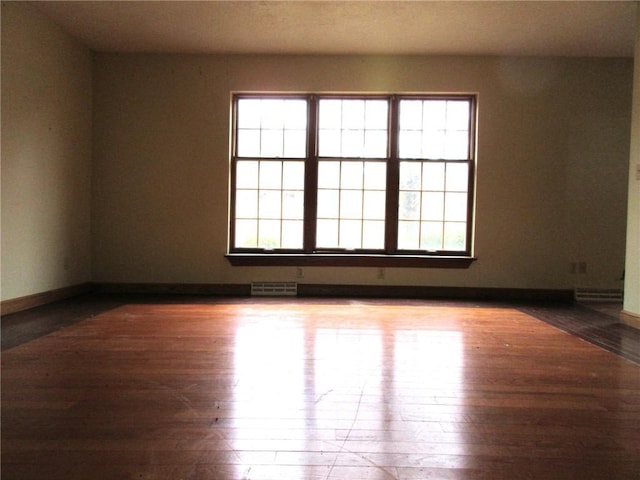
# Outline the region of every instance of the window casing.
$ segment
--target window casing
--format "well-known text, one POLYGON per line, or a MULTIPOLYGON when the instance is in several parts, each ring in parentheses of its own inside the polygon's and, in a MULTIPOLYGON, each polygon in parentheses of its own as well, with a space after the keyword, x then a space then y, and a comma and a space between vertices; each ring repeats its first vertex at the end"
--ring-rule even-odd
POLYGON ((423 266, 424 262, 412 263, 411 259, 441 259, 433 266, 468 266, 472 257, 476 99, 474 95, 297 95, 238 94, 233 96, 229 259, 233 264, 316 264, 312 257, 325 260, 325 264, 366 265, 387 265, 388 259, 399 259, 408 266, 423 266))

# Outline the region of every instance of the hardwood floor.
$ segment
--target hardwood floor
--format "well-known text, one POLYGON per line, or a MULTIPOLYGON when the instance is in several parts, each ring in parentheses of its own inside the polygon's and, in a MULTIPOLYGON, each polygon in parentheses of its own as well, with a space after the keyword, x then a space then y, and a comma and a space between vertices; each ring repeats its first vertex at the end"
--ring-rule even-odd
POLYGON ((542 321, 533 315, 552 317, 552 307, 517 307, 508 305, 410 300, 234 299, 162 301, 104 298, 91 314, 89 305, 80 306, 68 316, 74 318, 45 336, 4 345, 2 356, 2 479, 16 479, 371 479, 640 479, 640 365, 542 321))

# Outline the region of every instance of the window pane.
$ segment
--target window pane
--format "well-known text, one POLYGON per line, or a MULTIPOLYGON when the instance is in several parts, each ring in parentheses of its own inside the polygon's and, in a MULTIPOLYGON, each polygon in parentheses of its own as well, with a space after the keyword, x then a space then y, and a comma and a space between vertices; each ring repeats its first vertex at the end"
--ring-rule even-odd
POLYGON ((318 219, 317 224, 317 232, 316 236, 317 240, 317 246, 320 248, 327 248, 336 247, 338 244, 338 220, 318 219))
POLYGON ((307 139, 305 130, 284 130, 284 157, 291 158, 304 158, 306 154, 306 143, 307 139))
POLYGON ((399 158, 423 158, 421 153, 422 145, 422 134, 418 131, 408 131, 404 130, 399 133, 399 158))
POLYGON ((290 249, 302 248, 303 244, 303 223, 301 220, 297 221, 286 220, 282 222, 282 248, 292 248, 290 249))
POLYGON ((280 234, 281 220, 259 220, 258 243, 258 247, 268 249, 278 248, 280 245, 280 234))
POLYGON ((275 161, 262 161, 260 164, 259 185, 261 189, 280 189, 281 187, 282 163, 275 161))
POLYGON ((320 218, 339 218, 339 190, 318 190, 317 215, 320 218))
POLYGON ((339 245, 342 248, 350 249, 361 248, 362 220, 349 219, 347 220, 340 220, 339 245))
POLYGON ((282 129, 284 125, 284 101, 281 99, 262 99, 262 118, 261 127, 264 129, 282 129))
POLYGON ((403 192, 401 191, 399 195, 399 218, 403 220, 418 220, 420 217, 420 192, 403 192))
POLYGON ((366 129, 381 130, 386 132, 388 125, 388 102, 385 100, 367 100, 366 103, 365 126, 366 129))
POLYGON ((318 150, 321 157, 382 158, 386 156, 387 147, 388 101, 376 99, 367 100, 355 99, 319 99, 319 127, 318 150))
POLYGON ((304 191, 283 191, 282 196, 282 219, 303 219, 304 213, 304 191))
POLYGON ((468 159, 468 133, 459 131, 448 131, 446 137, 444 151, 444 158, 449 159, 468 159))
POLYGON ((260 157, 260 130, 239 130, 237 138, 238 146, 237 155, 241 157, 260 157))
POLYGON ((423 174, 422 189, 426 191, 443 191, 445 186, 445 167, 444 163, 425 162, 423 165, 423 174))
POLYGON ((341 157, 362 157, 364 153, 364 130, 342 130, 342 138, 341 157))
POLYGON ((400 103, 400 111, 399 122, 401 130, 422 130, 422 101, 418 100, 402 100, 400 103))
POLYGON ((404 221, 399 221, 398 228, 398 248, 401 249, 408 250, 419 249, 419 240, 420 234, 418 222, 404 221))
POLYGON ((258 214, 258 190, 237 190, 236 195, 236 218, 257 218, 258 214))
POLYGON ((429 220, 442 221, 444 218, 444 194, 440 192, 425 192, 422 196, 422 220, 429 220))
POLYGON ((423 107, 423 130, 445 130, 447 125, 446 120, 446 110, 447 102, 443 100, 425 100, 423 107))
POLYGON ((447 115, 446 130, 455 130, 468 131, 469 127, 469 105, 468 101, 447 101, 447 115))
POLYGON ((260 155, 262 157, 283 157, 284 140, 283 137, 284 134, 282 130, 262 130, 260 148, 261 148, 260 155))
POLYGON ((346 162, 341 162, 341 188, 361 189, 363 185, 364 167, 363 162, 351 161, 346 162))
POLYGON ((299 190, 304 190, 304 163, 301 161, 288 161, 283 163, 282 185, 284 189, 299 190))
POLYGON ((421 163, 417 162, 400 162, 400 190, 419 190, 421 187, 421 163))
POLYGON ((259 217, 262 219, 266 218, 277 219, 281 217, 281 195, 279 191, 269 190, 261 190, 259 198, 259 217))
POLYGON ((322 162, 322 161, 318 163, 318 188, 338 188, 340 185, 340 162, 322 162))
POLYGON ((467 195, 464 193, 446 193, 446 200, 445 219, 449 221, 465 221, 467 214, 467 195))
POLYGON ((468 189, 468 164, 464 163, 450 163, 447 165, 446 176, 446 187, 447 191, 451 191, 466 192, 468 189))
POLYGON ((369 249, 384 249, 384 221, 363 221, 362 244, 362 248, 369 249))
POLYGON ((385 218, 386 198, 385 192, 381 191, 364 191, 363 218, 370 219, 382 220, 385 218))
POLYGON ((421 249, 430 250, 441 250, 443 247, 443 224, 440 222, 421 222, 421 249))
POLYGON ((255 161, 239 161, 236 165, 236 188, 258 188, 258 180, 259 162, 255 161))
POLYGON ((261 105, 262 101, 259 99, 239 99, 238 103, 237 120, 238 128, 242 129, 249 128, 254 128, 259 129, 261 125, 261 105))
POLYGON ((300 99, 289 99, 285 101, 284 110, 284 129, 297 129, 306 132, 307 124, 307 101, 300 99))
POLYGON ((343 218, 357 219, 362 218, 362 191, 342 190, 340 198, 340 217, 343 218))
POLYGON ((466 223, 462 222, 445 222, 444 237, 444 250, 464 250, 466 241, 466 223))
POLYGON ((369 161, 364 163, 364 188, 382 190, 386 189, 386 164, 382 162, 373 162, 369 161))
POLYGON ((437 130, 439 131, 428 131, 424 132, 423 137, 422 153, 421 158, 440 159, 445 158, 445 145, 446 135, 444 131, 437 130))
POLYGON ((257 247, 257 230, 258 224, 257 220, 236 220, 235 227, 235 246, 242 248, 253 248, 257 247))

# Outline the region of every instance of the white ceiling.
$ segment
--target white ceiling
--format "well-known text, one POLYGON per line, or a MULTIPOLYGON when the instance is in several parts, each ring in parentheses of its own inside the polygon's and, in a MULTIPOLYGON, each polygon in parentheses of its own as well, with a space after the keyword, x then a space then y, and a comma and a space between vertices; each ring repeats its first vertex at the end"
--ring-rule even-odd
POLYGON ((636 1, 364 1, 303 1, 52 1, 34 2, 40 10, 93 50, 125 52, 328 54, 415 54, 572 56, 634 56, 636 1))

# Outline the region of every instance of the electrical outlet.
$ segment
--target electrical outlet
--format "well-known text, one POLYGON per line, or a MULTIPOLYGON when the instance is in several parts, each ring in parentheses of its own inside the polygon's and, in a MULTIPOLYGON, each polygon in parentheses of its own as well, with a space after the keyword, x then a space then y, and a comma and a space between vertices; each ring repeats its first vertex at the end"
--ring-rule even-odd
POLYGON ((586 262, 578 262, 577 267, 577 272, 580 274, 586 274, 587 270, 587 266, 586 262))
POLYGON ((378 268, 377 271, 377 278, 380 279, 384 279, 385 277, 385 272, 384 268, 378 268))
POLYGON ((304 277, 303 267, 296 267, 296 278, 298 278, 299 279, 304 277))

